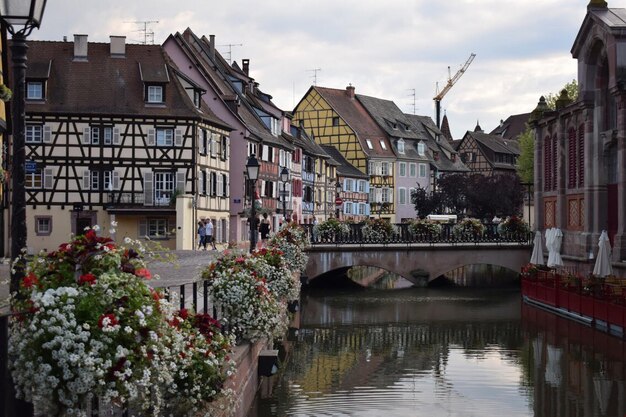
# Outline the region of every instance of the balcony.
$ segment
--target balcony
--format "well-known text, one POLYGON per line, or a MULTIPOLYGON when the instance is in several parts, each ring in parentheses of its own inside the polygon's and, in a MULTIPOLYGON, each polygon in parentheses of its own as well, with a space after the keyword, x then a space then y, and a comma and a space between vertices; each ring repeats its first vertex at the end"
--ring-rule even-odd
POLYGON ((161 195, 153 198, 152 204, 146 204, 145 199, 145 194, 142 192, 128 192, 124 193, 114 192, 112 193, 106 193, 104 198, 107 211, 114 213, 115 212, 142 211, 140 212, 151 211, 166 212, 175 211, 176 204, 173 193, 161 193, 161 195))

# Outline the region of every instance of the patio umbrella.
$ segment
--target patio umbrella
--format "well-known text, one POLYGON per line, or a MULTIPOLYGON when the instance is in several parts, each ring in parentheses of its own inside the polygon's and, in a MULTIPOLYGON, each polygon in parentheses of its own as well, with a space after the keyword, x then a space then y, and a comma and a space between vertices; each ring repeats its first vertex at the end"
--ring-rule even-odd
POLYGON ((550 385, 554 387, 560 387, 562 380, 561 363, 562 351, 559 347, 551 346, 549 343, 547 347, 547 352, 546 369, 544 377, 545 381, 550 385))
POLYGON ((613 274, 610 258, 611 248, 610 243, 607 232, 603 230, 600 236, 599 241, 599 248, 598 253, 594 267, 593 274, 600 277, 605 277, 613 274))
POLYGON ((530 263, 537 265, 544 265, 544 259, 542 242, 541 231, 536 231, 534 240, 533 245, 533 249, 530 260, 530 263))
POLYGON ((561 230, 557 228, 552 228, 554 229, 550 229, 550 237, 546 236, 546 246, 548 247, 549 253, 547 265, 549 267, 564 266, 560 253, 562 240, 562 234, 561 230))

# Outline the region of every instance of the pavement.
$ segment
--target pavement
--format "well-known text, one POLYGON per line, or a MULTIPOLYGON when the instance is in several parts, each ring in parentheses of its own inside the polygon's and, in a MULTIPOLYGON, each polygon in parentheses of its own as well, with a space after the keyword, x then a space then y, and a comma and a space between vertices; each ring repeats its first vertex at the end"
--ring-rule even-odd
MULTIPOLYGON (((158 274, 159 278, 150 280, 149 284, 154 287, 177 288, 181 285, 200 280, 202 270, 218 257, 225 248, 225 245, 218 245, 218 250, 205 250, 169 251, 168 255, 174 255, 175 262, 168 262, 156 261, 148 262, 148 268, 154 276, 158 274)), ((8 259, 0 264, 0 311, 6 310, 8 304, 10 275, 10 268, 8 259)))

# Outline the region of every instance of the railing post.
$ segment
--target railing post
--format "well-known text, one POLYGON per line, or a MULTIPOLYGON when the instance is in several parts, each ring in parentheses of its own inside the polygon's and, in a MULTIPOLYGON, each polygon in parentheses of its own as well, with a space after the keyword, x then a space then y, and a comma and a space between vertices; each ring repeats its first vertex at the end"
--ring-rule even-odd
POLYGON ((208 288, 209 284, 208 280, 204 280, 203 283, 203 310, 204 314, 208 314, 208 288))
POLYGON ((197 305, 197 282, 194 281, 192 284, 192 292, 193 290, 192 299, 192 304, 194 313, 196 313, 198 312, 197 305))
POLYGON ((181 310, 185 308, 185 284, 182 284, 180 287, 180 292, 179 296, 180 304, 180 308, 181 310))

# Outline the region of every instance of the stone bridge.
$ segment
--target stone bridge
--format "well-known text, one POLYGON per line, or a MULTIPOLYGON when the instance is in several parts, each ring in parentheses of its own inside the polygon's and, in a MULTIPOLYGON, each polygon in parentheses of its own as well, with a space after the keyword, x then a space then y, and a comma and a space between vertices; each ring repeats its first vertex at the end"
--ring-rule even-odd
POLYGON ((368 266, 381 268, 401 276, 417 285, 423 285, 450 271, 464 266, 476 264, 485 264, 504 267, 516 271, 529 262, 532 246, 525 243, 501 243, 413 244, 363 245, 353 244, 318 244, 307 248, 309 259, 305 272, 306 276, 310 281, 326 273, 334 271, 344 271, 353 266, 368 266))

